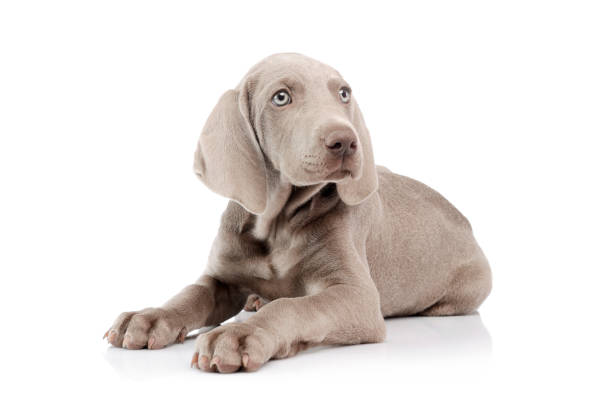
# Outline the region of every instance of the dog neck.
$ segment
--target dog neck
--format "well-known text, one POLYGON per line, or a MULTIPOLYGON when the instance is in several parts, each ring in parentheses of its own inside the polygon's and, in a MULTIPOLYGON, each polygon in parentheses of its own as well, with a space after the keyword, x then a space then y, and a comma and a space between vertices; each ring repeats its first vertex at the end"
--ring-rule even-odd
POLYGON ((258 239, 264 240, 269 237, 274 227, 281 218, 285 221, 289 221, 308 203, 328 184, 322 183, 306 186, 295 186, 281 175, 277 173, 268 178, 269 184, 269 188, 267 200, 268 205, 263 214, 257 216, 252 234, 258 239))

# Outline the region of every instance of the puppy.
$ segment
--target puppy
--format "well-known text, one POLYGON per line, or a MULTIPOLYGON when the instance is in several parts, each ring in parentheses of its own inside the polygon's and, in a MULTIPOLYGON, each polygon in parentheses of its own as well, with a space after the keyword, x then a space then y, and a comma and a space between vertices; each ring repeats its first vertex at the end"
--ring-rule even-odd
POLYGON ((213 191, 231 199, 225 212, 203 276, 160 307, 121 314, 105 335, 114 347, 157 349, 177 341, 182 342, 189 331, 211 325, 217 325, 238 313, 248 300, 260 310, 245 322, 228 323, 198 336, 192 365, 206 371, 234 372, 240 369, 255 371, 272 358, 285 358, 313 345, 382 342, 385 337, 384 317, 416 315, 436 316, 465 314, 476 310, 491 291, 491 276, 488 262, 474 238, 468 220, 438 193, 418 182, 375 165, 370 135, 349 84, 331 67, 296 53, 271 55, 253 67, 236 88, 223 94, 207 121, 196 148, 194 168, 198 177, 213 191), (270 300, 263 307, 260 298, 270 300))

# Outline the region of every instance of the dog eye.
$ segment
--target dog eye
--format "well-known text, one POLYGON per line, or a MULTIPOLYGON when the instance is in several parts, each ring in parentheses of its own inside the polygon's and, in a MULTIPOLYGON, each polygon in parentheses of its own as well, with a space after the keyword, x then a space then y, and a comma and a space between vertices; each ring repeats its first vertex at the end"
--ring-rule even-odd
POLYGON ((350 100, 350 91, 348 88, 344 87, 339 90, 339 94, 340 100, 344 103, 348 103, 350 100))
POLYGON ((288 92, 284 90, 282 90, 275 93, 272 98, 272 102, 277 106, 284 106, 290 103, 291 103, 291 98, 288 92))

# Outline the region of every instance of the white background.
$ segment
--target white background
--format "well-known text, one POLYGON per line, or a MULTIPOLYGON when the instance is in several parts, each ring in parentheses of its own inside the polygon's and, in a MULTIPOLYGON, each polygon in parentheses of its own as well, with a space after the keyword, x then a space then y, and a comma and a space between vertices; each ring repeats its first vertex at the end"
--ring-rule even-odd
POLYGON ((574 1, 452 1, 360 3, 356 1, 248 2, 2 2, 0 6, 0 263, 2 405, 101 406, 329 406, 507 406, 528 405, 610 406, 611 219, 612 55, 612 16, 610 2, 574 1), (494 290, 476 316, 435 319, 402 318, 388 321, 388 339, 384 344, 313 350, 290 359, 271 362, 255 374, 217 375, 189 369, 194 340, 159 351, 128 351, 109 348, 101 337, 119 312, 160 304, 201 274, 226 201, 207 190, 192 173, 192 156, 200 129, 221 93, 237 84, 249 67, 270 53, 298 51, 336 67, 350 83, 371 131, 377 163, 422 181, 441 192, 469 218, 494 271, 494 290))

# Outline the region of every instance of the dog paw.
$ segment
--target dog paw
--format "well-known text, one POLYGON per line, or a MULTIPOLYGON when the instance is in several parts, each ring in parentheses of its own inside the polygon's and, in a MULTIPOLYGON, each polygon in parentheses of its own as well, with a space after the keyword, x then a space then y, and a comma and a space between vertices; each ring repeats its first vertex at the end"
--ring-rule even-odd
POLYGON ((192 359, 191 365, 204 371, 226 373, 236 372, 241 369, 248 371, 254 371, 260 368, 273 354, 274 340, 265 330, 246 323, 231 323, 219 327, 209 332, 200 334, 196 341, 196 350, 192 359))
POLYGON ((158 308, 149 308, 136 312, 125 312, 119 315, 110 329, 106 332, 104 336, 110 344, 116 347, 121 347, 129 349, 141 349, 146 347, 150 349, 159 349, 176 342, 183 342, 187 333, 186 328, 177 324, 177 318, 172 316, 171 312, 158 308))
POLYGON ((260 296, 255 294, 250 294, 252 295, 249 295, 246 301, 244 308, 245 311, 251 311, 249 312, 257 311, 267 303, 265 299, 260 296))

